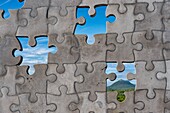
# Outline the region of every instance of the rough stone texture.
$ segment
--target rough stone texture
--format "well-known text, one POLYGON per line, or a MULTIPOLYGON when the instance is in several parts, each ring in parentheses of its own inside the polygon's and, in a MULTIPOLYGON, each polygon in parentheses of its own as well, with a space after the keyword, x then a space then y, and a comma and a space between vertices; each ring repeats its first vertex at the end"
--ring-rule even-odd
MULTIPOLYGON (((0 17, 0 113, 170 113, 170 38, 170 0, 33 0, 26 0, 23 8, 19 10, 11 10, 10 12, 11 18, 5 19, 0 17), (22 50, 21 45, 15 36, 28 36, 30 39, 29 45, 36 46, 36 36, 48 36, 49 40, 48 47, 55 46, 57 50, 56 54, 48 53, 48 64, 35 64, 35 72, 32 76, 28 74, 28 66, 21 66, 19 65, 22 61, 21 57, 14 57, 14 50, 22 50), (95 9, 96 6, 106 5, 106 16, 115 16, 117 20, 113 23, 107 22, 107 32, 104 34, 97 34, 94 36, 96 40, 94 44, 90 45, 86 43, 86 34, 82 35, 78 35, 74 34, 77 24, 85 24, 85 17, 76 18, 77 8, 89 7, 89 16, 93 16, 97 15, 95 9), (124 67, 123 63, 136 63, 136 74, 127 74, 127 79, 137 79, 136 91, 125 92, 126 99, 122 102, 118 102, 116 92, 106 92, 106 79, 115 80, 117 76, 113 73, 108 75, 105 72, 107 62, 118 62, 117 71, 123 71, 124 67)), ((0 11, 1 15, 3 12, 1 9, 0 11)))

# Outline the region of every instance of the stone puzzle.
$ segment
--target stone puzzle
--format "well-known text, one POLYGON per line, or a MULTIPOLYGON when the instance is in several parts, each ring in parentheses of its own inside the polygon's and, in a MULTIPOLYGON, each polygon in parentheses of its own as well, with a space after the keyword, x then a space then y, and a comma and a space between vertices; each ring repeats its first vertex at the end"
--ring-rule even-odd
POLYGON ((0 113, 170 113, 170 0, 33 0, 28 0, 24 1, 20 0, 19 1, 26 4, 21 9, 15 10, 5 10, 1 9, 0 12, 2 15, 0 18, 0 113), (14 51, 21 51, 22 47, 17 38, 19 36, 28 36, 29 39, 28 44, 32 47, 37 46, 36 38, 42 36, 47 36, 49 40, 48 46, 58 48, 56 54, 48 53, 48 64, 34 64, 35 72, 32 76, 28 74, 29 66, 19 66, 22 61, 22 56, 14 57, 14 51), (104 34, 95 34, 95 43, 91 45, 87 44, 87 38, 86 34, 82 35, 78 35, 74 34, 75 29, 77 24, 85 25, 86 19, 85 17, 76 18, 77 8, 89 7, 88 15, 95 16, 96 12, 95 7, 106 5, 106 17, 115 15, 116 19, 115 23, 106 22, 107 32, 104 34), (114 81, 117 76, 114 72, 108 75, 105 72, 108 62, 117 63, 117 71, 124 71, 125 67, 123 63, 135 63, 136 69, 136 74, 129 73, 126 77, 130 80, 136 79, 137 83, 135 91, 125 93, 126 97, 125 101, 119 102, 116 98, 117 92, 107 92, 106 87, 106 83, 107 79, 114 81), (4 19, 3 14, 10 11, 10 18, 4 19))

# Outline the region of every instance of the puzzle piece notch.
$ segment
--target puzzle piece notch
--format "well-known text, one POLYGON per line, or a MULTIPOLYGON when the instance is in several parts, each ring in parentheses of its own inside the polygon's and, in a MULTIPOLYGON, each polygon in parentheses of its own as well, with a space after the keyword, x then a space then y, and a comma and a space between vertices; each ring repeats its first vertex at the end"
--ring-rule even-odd
MULTIPOLYGON (((6 36, 10 36, 15 37, 16 35, 16 31, 17 33, 18 26, 26 26, 27 22, 27 20, 25 19, 23 19, 19 21, 18 18, 18 11, 16 10, 12 10, 10 11, 11 15, 11 18, 6 19, 0 18, 0 30, 1 28, 0 32, 0 36, 2 39, 6 37, 6 36)), ((0 9, 0 14, 2 12, 0 9)))
POLYGON ((137 37, 138 35, 138 33, 125 33, 123 34, 124 40, 125 41, 121 43, 117 42, 116 38, 119 36, 116 34, 107 34, 107 43, 111 43, 115 45, 116 46, 114 51, 108 51, 107 54, 107 62, 111 62, 116 61, 118 63, 117 68, 118 71, 120 72, 124 71, 125 68, 123 62, 133 62, 134 60, 134 56, 133 52, 134 50, 138 51, 142 50, 142 44, 138 43, 134 44, 131 42, 133 37, 137 37))
POLYGON ((59 7, 60 8, 59 13, 61 16, 66 16, 68 13, 67 7, 75 7, 79 5, 82 1, 83 0, 75 0, 77 1, 73 0, 63 0, 65 1, 61 0, 51 0, 50 7, 59 7))
POLYGON ((48 34, 48 24, 50 24, 54 25, 57 21, 58 20, 54 17, 47 18, 46 16, 47 14, 48 7, 39 7, 41 8, 37 8, 38 13, 36 17, 32 17, 29 15, 31 11, 31 9, 23 9, 19 10, 19 20, 26 19, 27 19, 27 25, 23 27, 24 26, 19 26, 18 31, 17 29, 17 34, 15 35, 20 36, 28 36, 30 38, 29 43, 30 46, 34 47, 36 44, 36 40, 34 39, 38 36, 47 36, 48 34))
POLYGON ((141 110, 143 111, 140 111, 136 110, 136 112, 144 113, 148 112, 146 113, 150 112, 148 113, 165 113, 164 111, 165 109, 169 109, 170 111, 170 102, 165 103, 164 100, 164 96, 165 90, 159 90, 161 89, 157 90, 159 89, 155 90, 156 96, 155 98, 151 99, 147 98, 146 93, 147 95, 147 90, 140 90, 135 92, 135 102, 140 102, 142 101, 145 105, 144 109, 141 110))
MULTIPOLYGON (((9 95, 16 95, 17 94, 16 91, 16 85, 21 84, 25 83, 24 82, 24 78, 20 76, 17 77, 16 74, 17 76, 17 71, 18 71, 16 66, 5 66, 5 68, 7 71, 5 75, 1 76, 0 77, 0 89, 4 87, 8 87, 9 91, 9 95)), ((0 91, 0 97, 2 95, 0 91)))
POLYGON ((165 72, 165 66, 164 61, 157 61, 153 62, 153 63, 155 67, 154 70, 150 71, 147 71, 145 68, 146 62, 136 62, 136 74, 129 73, 127 76, 128 81, 129 80, 136 79, 137 83, 136 88, 137 92, 139 90, 147 89, 148 90, 147 95, 147 97, 151 99, 155 98, 156 94, 155 93, 155 89, 165 89, 166 83, 166 81, 165 80, 159 81, 156 76, 157 73, 160 72, 165 72))
POLYGON ((17 68, 22 71, 17 74, 24 77, 26 81, 21 85, 17 85, 17 88, 16 89, 18 94, 29 93, 29 101, 32 102, 36 102, 38 98, 37 99, 36 93, 43 94, 45 94, 47 89, 46 87, 46 83, 47 81, 52 82, 54 82, 56 80, 56 76, 54 75, 50 75, 48 76, 46 75, 47 65, 43 64, 37 64, 39 65, 34 65, 35 71, 35 72, 32 76, 28 75, 27 70, 28 70, 28 66, 21 66, 17 68))
POLYGON ((118 10, 120 14, 121 12, 122 14, 127 12, 127 9, 126 4, 133 4, 137 2, 134 0, 109 0, 109 5, 114 4, 118 4, 119 6, 118 10))
POLYGON ((107 97, 106 96, 106 92, 96 92, 97 98, 95 101, 91 101, 88 99, 88 95, 91 93, 87 92, 84 92, 82 93, 78 93, 79 98, 79 102, 78 104, 74 103, 72 103, 70 104, 70 108, 73 112, 73 113, 77 112, 74 110, 80 109, 78 110, 82 113, 87 113, 88 111, 88 113, 92 112, 97 113, 107 113, 107 110, 110 109, 116 109, 116 104, 113 102, 108 103, 107 97))
POLYGON ((72 113, 72 111, 71 111, 69 106, 71 102, 72 104, 72 102, 74 103, 78 103, 78 98, 77 94, 68 94, 67 91, 68 93, 68 88, 64 86, 61 86, 59 87, 60 95, 56 96, 58 95, 47 94, 47 102, 48 104, 52 103, 56 105, 57 107, 57 111, 56 109, 55 113, 72 113))
POLYGON ((47 91, 49 94, 60 95, 60 93, 61 93, 59 89, 61 85, 62 86, 66 86, 67 88, 67 94, 72 94, 77 92, 75 92, 75 88, 74 86, 75 82, 80 83, 82 83, 84 78, 83 77, 82 75, 78 76, 75 76, 75 72, 77 69, 76 65, 74 64, 64 64, 65 72, 61 74, 56 71, 56 70, 58 66, 57 64, 48 64, 47 76, 48 75, 49 75, 53 74, 57 76, 57 80, 56 81, 52 83, 48 83, 47 87, 47 91))
POLYGON ((87 64, 85 63, 80 63, 76 64, 78 68, 77 68, 75 76, 76 74, 76 76, 83 75, 84 77, 84 81, 81 83, 75 83, 75 88, 77 93, 88 92, 89 92, 90 96, 89 94, 89 100, 94 101, 98 98, 97 97, 96 92, 105 92, 106 90, 106 79, 115 80, 116 78, 116 74, 112 73, 108 75, 105 74, 106 64, 107 63, 101 62, 95 62, 97 63, 93 63, 94 70, 93 71, 89 73, 86 69, 87 64))
POLYGON ((22 9, 31 9, 30 13, 28 14, 32 17, 36 17, 38 14, 38 8, 43 7, 49 7, 49 2, 51 1, 47 0, 38 0, 34 1, 30 0, 26 0, 25 4, 22 9))
POLYGON ((114 51, 115 49, 115 45, 113 44, 107 44, 107 38, 105 34, 98 34, 94 36, 95 38, 95 43, 91 45, 87 44, 86 39, 87 41, 87 36, 83 35, 76 35, 77 38, 79 43, 80 59, 79 57, 78 63, 86 63, 88 64, 86 68, 87 72, 92 72, 94 70, 94 66, 93 68, 92 63, 97 62, 104 62, 106 59, 106 55, 107 51, 114 51))
POLYGON ((0 1, 4 3, 0 4, 0 10, 2 10, 4 11, 0 13, 4 19, 8 19, 10 16, 10 12, 12 12, 8 10, 15 10, 19 9, 23 7, 25 2, 24 0, 21 1, 17 0, 1 0, 3 1, 0 1), (16 5, 9 5, 11 4, 18 4, 16 5))
POLYGON ((49 42, 49 46, 54 46, 58 48, 58 50, 55 54, 49 53, 48 56, 48 62, 49 64, 53 64, 57 63, 58 64, 57 71, 59 73, 64 73, 65 70, 64 65, 65 64, 72 64, 77 62, 79 58, 80 54, 78 49, 79 45, 79 43, 77 39, 78 38, 73 35, 68 33, 64 35, 64 41, 61 43, 58 42, 57 39, 56 35, 50 35, 49 42))
POLYGON ((135 95, 135 92, 133 91, 128 91, 130 92, 125 92, 126 99, 122 102, 119 102, 117 99, 117 94, 119 93, 115 92, 107 92, 108 103, 109 102, 115 102, 116 105, 116 109, 114 110, 109 110, 108 113, 114 113, 112 112, 117 113, 132 113, 136 110, 135 109, 141 110, 143 109, 145 105, 142 101, 137 102, 136 103, 134 99, 135 95))
POLYGON ((60 8, 58 7, 50 7, 49 9, 48 18, 52 17, 56 17, 57 19, 57 23, 54 25, 48 25, 48 29, 49 39, 52 38, 51 35, 55 35, 57 36, 57 40, 60 44, 61 43, 64 41, 64 35, 70 33, 68 34, 73 34, 76 26, 76 24, 80 24, 81 25, 85 23, 85 21, 84 17, 81 17, 77 19, 76 16, 76 11, 77 7, 67 7, 68 13, 66 16, 62 16, 59 14, 60 8))
MULTIPOLYGON (((161 31, 153 31, 154 37, 152 40, 147 40, 145 37, 146 32, 137 32, 139 33, 138 37, 133 37, 132 41, 134 44, 138 43, 142 43, 143 47, 144 48, 140 51, 134 51, 135 59, 135 61, 140 62, 147 62, 146 66, 146 70, 151 71, 154 69, 153 61, 164 61, 163 55, 163 51, 161 50, 165 49, 169 49, 170 48, 169 46, 170 44, 168 43, 163 43, 163 39, 162 41, 163 36, 163 32, 161 31), (147 54, 144 53, 149 53, 147 54)), ((135 33, 137 33, 136 31, 135 33)))
POLYGON ((144 19, 144 15, 141 13, 135 15, 133 12, 134 12, 135 6, 136 5, 126 5, 128 11, 126 13, 122 14, 121 15, 118 11, 119 5, 108 5, 107 9, 106 10, 106 16, 108 17, 112 15, 113 15, 118 19, 113 23, 108 22, 106 23, 107 27, 107 33, 116 33, 118 34, 117 41, 118 42, 120 43, 124 41, 123 34, 129 32, 133 32, 135 28, 134 21, 139 21, 144 19))
POLYGON ((135 21, 135 27, 134 31, 136 32, 137 30, 137 32, 146 31, 145 38, 146 36, 146 39, 150 40, 154 39, 154 36, 153 31, 160 31, 164 30, 164 25, 163 27, 162 20, 163 16, 161 12, 163 5, 163 3, 155 3, 154 1, 155 10, 152 12, 148 12, 147 9, 147 5, 148 7, 147 3, 140 3, 136 4, 136 6, 134 10, 134 14, 141 14, 141 13, 145 15, 145 19, 144 19, 141 21, 135 21))
POLYGON ((21 113, 47 113, 47 111, 52 111, 53 113, 56 109, 56 105, 54 104, 46 104, 47 102, 46 94, 36 94, 38 99, 37 100, 36 102, 30 102, 29 99, 29 94, 21 94, 20 96, 19 94, 19 99, 20 103, 19 104, 15 104, 17 103, 11 105, 11 110, 12 112, 16 112, 19 111, 21 113))
POLYGON ((12 103, 13 104, 14 103, 19 104, 19 101, 18 96, 7 95, 9 94, 9 89, 7 87, 3 87, 1 88, 2 96, 0 96, 0 113, 12 113, 10 109, 12 103))
POLYGON ((153 12, 155 10, 155 6, 154 3, 163 3, 165 1, 163 0, 137 0, 137 3, 148 3, 148 4, 147 8, 148 12, 153 12))
POLYGON ((91 16, 95 16, 96 12, 95 7, 101 5, 107 5, 108 3, 108 1, 106 0, 92 0, 94 1, 88 0, 82 0, 82 3, 78 6, 83 7, 89 6, 88 7, 90 8, 88 12, 89 15, 91 16))

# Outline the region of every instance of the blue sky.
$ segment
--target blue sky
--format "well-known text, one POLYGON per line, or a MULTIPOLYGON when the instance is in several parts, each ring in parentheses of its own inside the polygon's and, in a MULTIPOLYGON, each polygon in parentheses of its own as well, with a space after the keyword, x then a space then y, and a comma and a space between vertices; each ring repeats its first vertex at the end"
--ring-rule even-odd
MULTIPOLYGON (((48 48, 48 37, 42 37, 36 38, 37 40, 37 46, 33 47, 30 47, 28 44, 28 39, 30 38, 24 37, 17 37, 20 42, 22 45, 23 50, 21 51, 15 51, 14 55, 17 56, 21 55, 22 57, 23 55, 23 60, 21 65, 28 65, 30 66, 29 73, 33 75, 34 71, 33 65, 36 64, 47 64, 48 54, 50 52, 54 53, 57 51, 57 47, 48 48)), ((106 6, 99 6, 101 7, 96 7, 96 16, 92 17, 89 16, 88 13, 89 8, 78 8, 77 13, 77 18, 81 17, 79 16, 84 16, 86 20, 86 24, 84 25, 78 25, 75 30, 75 34, 86 34, 88 37, 87 43, 89 44, 93 44, 95 40, 94 41, 93 35, 96 34, 105 34, 106 32, 106 21, 112 22, 116 22, 116 18, 114 17, 113 16, 108 18, 105 16, 106 6)), ((134 63, 130 63, 126 64, 125 62, 125 71, 121 72, 121 73, 116 70, 117 63, 108 63, 107 66, 106 73, 108 74, 113 72, 117 74, 117 78, 114 82, 117 81, 121 79, 126 80, 127 80, 126 77, 127 73, 131 72, 132 73, 136 73, 134 63)), ((7 0, 1 0, 0 7, 0 9, 4 9, 7 10, 8 8, 9 7, 13 9, 17 9, 22 7, 23 4, 18 4, 17 0, 12 0, 12 2, 7 0), (6 2, 7 1, 8 1, 7 4, 2 4, 6 2)), ((108 86, 112 84, 113 82, 114 81, 111 81, 107 80, 107 84, 108 86)), ((6 15, 5 13, 5 17, 8 18, 9 16, 8 11, 6 15)), ((136 83, 135 81, 131 81, 131 83, 135 84, 136 83)))

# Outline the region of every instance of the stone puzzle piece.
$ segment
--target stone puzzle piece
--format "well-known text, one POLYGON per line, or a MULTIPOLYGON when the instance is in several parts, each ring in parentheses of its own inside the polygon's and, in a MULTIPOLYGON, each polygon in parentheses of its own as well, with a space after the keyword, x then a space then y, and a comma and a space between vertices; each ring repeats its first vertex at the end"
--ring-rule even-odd
POLYGON ((170 33, 170 19, 163 19, 163 23, 165 28, 163 34, 163 42, 168 42, 169 41, 170 43, 170 37, 169 39, 170 33))
MULTIPOLYGON (((170 81, 169 83, 170 79, 170 73, 169 75, 170 71, 170 61, 168 60, 165 61, 166 65, 165 63, 166 68, 165 69, 166 71, 165 72, 161 72, 157 73, 157 78, 160 80, 165 80, 166 82, 166 93, 165 97, 166 95, 166 100, 170 100, 170 81)), ((168 53, 164 50, 163 49, 165 59, 167 59, 167 57, 166 56, 170 54, 168 53)))
POLYGON ((24 6, 25 0, 1 0, 0 3, 0 10, 2 10, 4 11, 0 13, 1 15, 2 13, 2 17, 5 19, 9 18, 10 16, 10 12, 12 12, 8 10, 16 10, 22 8, 24 6), (11 5, 11 4, 15 4, 16 5, 11 5))
POLYGON ((19 101, 18 96, 11 95, 7 95, 9 94, 9 89, 7 87, 3 87, 1 88, 2 96, 0 96, 0 113, 12 113, 12 110, 11 112, 10 108, 13 103, 19 104, 19 101))
POLYGON ((154 69, 154 66, 153 61, 164 61, 163 55, 163 51, 161 50, 165 49, 169 49, 170 48, 170 44, 168 43, 163 43, 163 35, 162 37, 163 32, 161 31, 153 31, 154 38, 152 40, 148 40, 145 38, 146 32, 134 32, 140 34, 136 37, 133 37, 132 41, 134 44, 138 43, 142 43, 143 47, 144 48, 140 51, 134 51, 135 61, 139 61, 146 62, 146 70, 150 71, 154 69))
POLYGON ((110 75, 105 74, 106 64, 105 62, 95 62, 97 63, 93 63, 94 70, 91 72, 87 72, 86 68, 87 64, 84 63, 76 64, 78 68, 77 68, 75 76, 76 74, 76 76, 83 75, 84 77, 84 81, 81 83, 75 83, 75 88, 77 93, 87 92, 91 92, 89 94, 89 100, 93 101, 97 99, 96 91, 97 92, 106 92, 106 81, 107 79, 111 80, 115 80, 116 79, 116 75, 114 73, 108 74, 110 75))
POLYGON ((139 35, 136 33, 125 33, 124 35, 123 33, 124 41, 123 43, 118 43, 116 40, 116 39, 118 35, 116 34, 107 34, 107 43, 113 43, 116 47, 114 48, 117 48, 113 51, 108 51, 107 53, 107 57, 106 61, 109 62, 117 61, 116 62, 118 63, 117 68, 118 71, 120 72, 124 71, 125 67, 124 68, 123 62, 134 62, 134 56, 133 52, 134 50, 138 51, 142 49, 142 44, 137 43, 135 44, 132 43, 132 37, 136 37, 139 35))
POLYGON ((22 49, 21 48, 15 36, 11 36, 7 35, 5 37, 1 39, 0 37, 0 76, 4 75, 6 72, 5 65, 9 66, 13 66, 17 64, 21 61, 21 57, 14 57, 13 55, 13 51, 17 49, 20 50, 18 49, 22 49))
POLYGON ((115 102, 116 106, 116 109, 114 110, 109 110, 108 113, 114 113, 112 112, 117 113, 136 113, 135 110, 136 109, 141 110, 143 109, 145 105, 142 101, 137 102, 136 103, 134 99, 135 95, 135 92, 133 91, 128 91, 130 92, 125 92, 126 98, 123 102, 119 102, 117 99, 117 92, 107 92, 108 100, 108 102, 115 102))
POLYGON ((163 30, 162 17, 163 17, 161 13, 161 8, 162 10, 163 3, 153 3, 154 7, 155 5, 155 10, 152 12, 148 12, 147 10, 147 6, 149 6, 145 3, 139 3, 137 4, 136 5, 136 6, 134 10, 134 14, 141 14, 141 13, 145 15, 145 19, 141 21, 135 21, 135 31, 139 32, 141 31, 145 31, 147 32, 145 37, 147 38, 145 39, 152 39, 154 38, 153 33, 153 31, 158 31, 159 29, 159 31, 163 30))
POLYGON ((48 37, 40 37, 39 39, 39 37, 35 39, 37 44, 36 45, 35 47, 32 47, 28 45, 28 42, 29 38, 25 37, 17 37, 19 41, 22 46, 22 51, 16 50, 14 53, 15 56, 22 56, 22 60, 20 65, 22 66, 23 65, 28 65, 29 67, 28 73, 30 74, 30 75, 34 73, 34 69, 33 65, 38 64, 47 64, 48 54, 50 52, 55 53, 57 50, 57 48, 53 47, 48 48, 48 39, 49 41, 48 37))
POLYGON ((58 66, 57 64, 48 64, 48 66, 47 75, 51 75, 53 74, 57 76, 57 80, 56 81, 52 83, 48 83, 47 87, 47 91, 49 94, 60 95, 59 87, 62 86, 66 86, 68 90, 67 91, 68 95, 69 94, 75 93, 75 88, 74 86, 75 82, 80 83, 84 82, 83 81, 83 77, 82 75, 78 76, 75 76, 75 72, 77 69, 77 68, 76 64, 64 64, 65 71, 63 72, 65 73, 61 73, 61 74, 56 71, 58 70, 56 70, 58 66))
POLYGON ((58 48, 57 52, 55 54, 49 53, 48 58, 48 62, 49 64, 53 64, 57 63, 58 64, 57 71, 59 73, 64 73, 65 69, 63 65, 64 64, 73 64, 77 62, 79 58, 80 54, 78 49, 79 45, 77 38, 74 35, 70 34, 65 34, 64 37, 64 41, 61 43, 60 44, 57 40, 58 37, 54 35, 50 36, 49 41, 49 47, 54 46, 58 48))
POLYGON ((80 57, 78 61, 78 63, 85 63, 89 64, 87 66, 87 71, 90 72, 94 69, 93 68, 92 64, 93 62, 97 62, 101 61, 105 62, 106 58, 106 55, 107 51, 113 51, 115 48, 116 47, 112 44, 107 44, 107 42, 106 35, 104 34, 99 34, 94 36, 95 38, 95 43, 91 45, 87 44, 86 39, 88 38, 84 35, 76 35, 77 38, 79 43, 80 57))
POLYGON ((143 108, 140 112, 137 108, 136 111, 135 109, 136 113, 169 113, 170 111, 166 112, 163 110, 170 110, 170 102, 165 103, 164 100, 164 96, 165 90, 157 90, 159 89, 155 90, 156 96, 155 98, 151 99, 147 98, 146 93, 147 95, 147 90, 140 90, 135 92, 135 102, 140 102, 142 101, 145 105, 144 110, 143 108))
POLYGON ((134 0, 109 0, 109 4, 118 4, 119 6, 118 11, 120 12, 118 13, 123 13, 127 12, 127 8, 126 5, 129 4, 133 4, 137 2, 134 0))
MULTIPOLYGON (((19 21, 18 18, 18 11, 16 10, 11 10, 10 13, 11 14, 10 18, 6 19, 2 19, 4 18, 0 17, 0 28, 1 29, 0 32, 0 39, 5 37, 6 35, 15 36, 16 36, 16 31, 17 33, 18 26, 25 26, 27 23, 26 19, 23 19, 19 21)), ((1 13, 2 13, 1 9, 0 12, 1 13)))
POLYGON ((164 18, 166 19, 170 18, 170 1, 169 0, 165 0, 165 4, 164 2, 161 12, 164 18))
POLYGON ((117 41, 118 42, 122 42, 124 41, 123 34, 129 32, 133 32, 135 28, 134 22, 137 21, 142 20, 144 19, 144 15, 142 13, 134 14, 135 5, 126 5, 127 9, 127 12, 122 14, 120 12, 119 14, 118 8, 119 10, 119 5, 108 5, 107 9, 106 10, 106 16, 108 17, 112 15, 114 15, 116 17, 116 21, 113 23, 108 22, 106 23, 107 27, 107 33, 116 33, 118 34, 117 41))
POLYGON ((11 105, 11 108, 12 112, 27 113, 47 113, 47 111, 51 111, 51 112, 56 110, 56 105, 52 104, 47 104, 47 101, 46 94, 36 94, 38 98, 39 99, 35 102, 34 103, 29 101, 29 94, 22 94, 18 96, 19 98, 19 102, 20 102, 19 104, 15 103, 11 105))
POLYGON ((61 95, 57 95, 59 96, 55 95, 47 94, 47 104, 51 104, 52 103, 56 105, 57 106, 57 110, 53 113, 73 113, 69 107, 69 106, 72 102, 74 103, 78 103, 78 98, 77 94, 67 94, 68 90, 67 92, 67 87, 65 87, 61 86, 60 89, 61 95))
MULTIPOLYGON (((43 7, 49 7, 50 1, 48 0, 38 0, 34 1, 30 0, 26 0, 26 1, 22 9, 30 9, 30 12, 28 14, 32 17, 36 17, 38 14, 38 8, 43 7)), ((41 24, 43 24, 42 22, 41 24)))
POLYGON ((61 7, 50 7, 48 13, 48 18, 52 17, 56 17, 57 19, 57 23, 53 25, 48 25, 48 30, 49 38, 52 38, 49 36, 54 35, 58 36, 57 41, 61 43, 62 42, 64 41, 64 34, 67 33, 72 33, 73 35, 76 25, 77 24, 83 24, 85 23, 85 19, 82 17, 81 17, 77 19, 76 16, 76 9, 78 8, 74 7, 69 7, 65 8, 69 11, 68 12, 66 16, 62 16, 59 14, 60 8, 61 7))
POLYGON ((108 100, 107 97, 106 92, 96 92, 97 98, 95 101, 90 101, 88 96, 89 96, 90 93, 88 92, 84 92, 82 93, 78 93, 79 98, 79 102, 78 104, 74 103, 71 103, 70 107, 72 111, 73 109, 73 113, 78 113, 76 112, 78 108, 80 112, 81 113, 91 113, 89 112, 98 113, 107 113, 108 109, 111 110, 116 109, 116 104, 113 102, 109 102, 108 104, 108 100))
POLYGON ((30 38, 29 43, 30 46, 34 46, 36 45, 36 41, 35 40, 36 36, 47 36, 48 34, 48 24, 50 24, 54 25, 56 23, 57 19, 55 17, 47 18, 47 11, 48 7, 39 7, 41 8, 37 8, 37 15, 36 17, 32 17, 29 15, 31 11, 31 9, 20 9, 18 13, 19 17, 19 21, 20 20, 26 19, 27 21, 27 25, 23 27, 21 26, 20 25, 17 31, 17 34, 15 35, 20 36, 28 36, 30 38))
MULTIPOLYGON (((25 83, 24 82, 24 78, 20 76, 21 77, 17 76, 19 77, 15 76, 17 75, 17 71, 18 71, 16 66, 5 66, 5 67, 7 71, 5 74, 6 75, 0 76, 0 89, 4 87, 8 87, 9 91, 9 93, 8 91, 9 95, 16 95, 16 85, 21 84, 25 83)), ((0 97, 2 95, 0 91, 0 97)))
POLYGON ((75 7, 79 5, 82 1, 83 0, 51 0, 50 7, 59 7, 59 13, 58 11, 59 15, 64 16, 66 16, 69 12, 67 8, 70 7, 75 7))
POLYGON ((160 72, 165 72, 165 65, 164 61, 154 61, 153 63, 155 67, 154 70, 150 71, 147 71, 145 68, 146 62, 136 62, 136 74, 129 73, 127 76, 127 77, 129 80, 136 79, 137 83, 136 85, 136 89, 137 91, 140 90, 146 89, 148 90, 147 95, 148 98, 154 98, 156 96, 155 91, 155 89, 165 89, 166 85, 166 81, 164 80, 158 80, 156 76, 157 73, 160 72))
POLYGON ((148 13, 149 12, 153 12, 156 8, 155 9, 155 4, 153 3, 163 3, 165 1, 163 0, 137 0, 137 3, 148 3, 147 8, 148 13))
POLYGON ((22 76, 26 79, 25 80, 24 84, 20 85, 19 86, 18 84, 16 89, 18 94, 29 93, 29 101, 32 102, 36 102, 38 99, 36 95, 36 93, 43 94, 47 93, 47 89, 46 85, 47 86, 46 82, 48 81, 50 82, 54 82, 56 80, 56 76, 54 75, 47 76, 46 74, 47 66, 48 65, 43 64, 39 64, 34 66, 35 68, 35 73, 32 75, 28 75, 27 72, 28 66, 21 66, 17 68, 19 68, 19 72, 18 75, 22 76))
POLYGON ((101 5, 107 5, 108 3, 108 1, 106 0, 82 0, 82 3, 78 6, 83 7, 89 7, 90 8, 88 12, 90 16, 95 16, 96 12, 95 7, 101 5))

